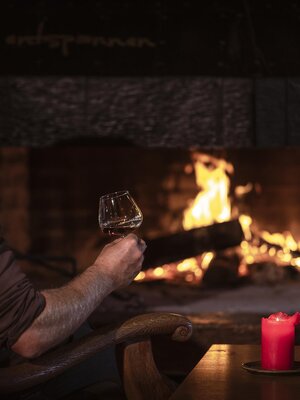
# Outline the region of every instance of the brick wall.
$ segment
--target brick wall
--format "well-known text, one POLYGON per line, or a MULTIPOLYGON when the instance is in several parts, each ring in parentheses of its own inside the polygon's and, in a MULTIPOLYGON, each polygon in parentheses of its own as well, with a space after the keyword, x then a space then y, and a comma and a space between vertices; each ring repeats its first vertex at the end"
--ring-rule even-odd
POLYGON ((22 148, 10 148, 0 147, 0 222, 2 229, 2 233, 10 245, 21 251, 28 251, 31 242, 30 227, 30 203, 29 182, 28 155, 28 149, 22 148))
POLYGON ((144 219, 140 232, 143 236, 152 237, 170 233, 181 229, 182 213, 190 198, 194 198, 197 190, 193 174, 184 174, 184 166, 190 162, 190 153, 186 151, 161 149, 157 150, 143 149, 131 147, 61 147, 30 150, 30 164, 31 178, 30 182, 31 204, 30 210, 32 251, 60 255, 75 255, 81 267, 93 261, 99 249, 108 239, 100 231, 98 224, 98 200, 100 195, 118 190, 127 189, 131 192, 143 211, 144 219))

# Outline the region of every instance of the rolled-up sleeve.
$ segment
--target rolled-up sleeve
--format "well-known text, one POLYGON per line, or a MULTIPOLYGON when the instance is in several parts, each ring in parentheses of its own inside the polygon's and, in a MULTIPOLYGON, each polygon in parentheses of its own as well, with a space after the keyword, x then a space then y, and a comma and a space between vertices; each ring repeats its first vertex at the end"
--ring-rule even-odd
POLYGON ((32 323, 43 310, 45 306, 45 299, 41 293, 35 289, 30 281, 20 269, 11 250, 7 246, 4 241, 0 239, 0 348, 5 347, 10 347, 16 342, 19 337, 32 323))

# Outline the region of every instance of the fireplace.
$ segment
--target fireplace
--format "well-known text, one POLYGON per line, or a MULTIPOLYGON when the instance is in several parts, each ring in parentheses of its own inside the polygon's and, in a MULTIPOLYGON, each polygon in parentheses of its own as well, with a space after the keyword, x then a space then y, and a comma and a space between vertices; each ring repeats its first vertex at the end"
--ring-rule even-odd
MULTIPOLYGON (((299 148, 283 147, 297 139, 293 132, 297 126, 291 103, 287 104, 288 112, 276 108, 281 92, 277 88, 285 88, 289 101, 294 100, 292 81, 239 79, 193 77, 187 78, 12 77, 1 80, 4 96, 14 100, 5 104, 7 111, 1 117, 3 144, 24 147, 2 147, 0 155, 2 188, 0 210, 3 234, 13 248, 24 254, 58 257, 75 257, 78 273, 92 262, 102 246, 110 239, 100 233, 97 219, 99 195, 128 188, 142 209, 145 221, 138 232, 150 242, 185 233, 182 223, 187 205, 199 195, 194 164, 196 154, 201 153, 232 165, 234 172, 227 168, 226 175, 230 181, 229 194, 232 212, 229 222, 239 223, 241 214, 252 217, 255 236, 264 231, 284 234, 292 252, 293 264, 277 239, 264 236, 266 243, 259 243, 258 249, 272 253, 266 263, 257 263, 242 237, 236 237, 238 242, 223 249, 207 248, 200 252, 192 266, 199 276, 198 282, 183 259, 172 261, 171 269, 176 268, 176 279, 167 281, 163 275, 165 262, 154 266, 154 280, 136 282, 122 293, 104 303, 100 311, 103 322, 130 314, 159 309, 185 313, 194 321, 196 338, 202 343, 203 339, 215 343, 259 340, 259 318, 261 314, 281 310, 291 312, 300 308, 298 297, 298 251, 295 244, 285 232, 289 231, 297 243, 300 238, 298 197, 299 148), (278 251, 287 259, 284 263, 273 262, 278 251), (247 253, 247 265, 241 263, 241 249, 247 253), (274 138, 269 132, 276 132, 276 148, 272 148, 274 138), (284 122, 294 129, 284 129, 284 122), (125 108, 125 98, 130 100, 125 108)), ((54 287, 70 277, 54 275, 36 263, 24 267, 37 278, 39 286, 48 286, 47 278, 54 287)), ((211 227, 229 223, 216 220, 211 227)))

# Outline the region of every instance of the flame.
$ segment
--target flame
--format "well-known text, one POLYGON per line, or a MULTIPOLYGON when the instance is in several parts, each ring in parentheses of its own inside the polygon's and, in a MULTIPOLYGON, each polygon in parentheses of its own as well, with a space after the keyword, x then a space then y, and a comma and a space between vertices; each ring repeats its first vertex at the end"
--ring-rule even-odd
POLYGON ((208 268, 211 262, 214 257, 214 253, 212 252, 207 252, 209 253, 205 253, 205 255, 203 257, 201 265, 202 269, 205 270, 208 268))
POLYGON ((252 236, 252 235, 250 227, 252 223, 252 218, 249 216, 245 215, 241 215, 239 218, 239 221, 243 230, 246 240, 251 240, 252 236))
POLYGON ((295 251, 298 249, 298 245, 294 238, 293 237, 290 232, 284 232, 283 234, 277 233, 272 234, 264 230, 261 234, 262 238, 268 242, 269 243, 282 247, 283 251, 288 251, 290 250, 295 251))
POLYGON ((244 186, 237 186, 234 191, 235 191, 235 195, 238 197, 242 197, 247 194, 251 192, 253 189, 253 184, 251 183, 249 183, 244 186))
POLYGON ((218 160, 199 153, 196 157, 194 165, 196 180, 197 185, 201 190, 188 208, 184 211, 183 226, 185 230, 208 225, 218 222, 228 221, 231 216, 231 205, 229 197, 230 179, 229 181, 228 172, 233 173, 233 166, 223 160, 218 160))
MULTIPOLYGON (((184 212, 183 222, 183 228, 187 230, 198 227, 209 225, 215 222, 222 222, 230 220, 231 216, 231 204, 229 196, 230 184, 229 175, 233 174, 234 168, 231 164, 222 159, 217 159, 211 156, 197 152, 193 157, 196 182, 200 190, 196 197, 184 212)), ((169 264, 148 270, 139 274, 134 280, 140 281, 156 279, 164 279, 170 281, 182 280, 189 283, 200 283, 205 271, 209 266, 215 255, 213 252, 207 252, 196 258, 191 258, 184 260, 179 263, 169 264)), ((192 172, 191 165, 185 166, 185 172, 189 174, 192 172)))
POLYGON ((255 262, 274 261, 279 266, 291 265, 296 267, 300 267, 300 258, 294 256, 293 252, 299 252, 300 246, 290 232, 276 233, 271 233, 267 231, 257 231, 253 225, 253 221, 251 217, 246 215, 240 215, 239 220, 244 233, 245 239, 240 245, 243 256, 247 264, 252 264, 255 262))

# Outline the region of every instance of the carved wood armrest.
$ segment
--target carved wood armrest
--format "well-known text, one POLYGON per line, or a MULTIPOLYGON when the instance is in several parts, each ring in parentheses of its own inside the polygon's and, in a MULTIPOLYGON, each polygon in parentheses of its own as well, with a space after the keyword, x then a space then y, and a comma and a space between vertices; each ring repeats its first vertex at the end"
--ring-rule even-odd
POLYGON ((8 393, 19 392, 33 387, 59 375, 71 367, 83 361, 95 353, 103 349, 112 344, 117 344, 123 342, 128 342, 132 344, 149 338, 154 335, 166 334, 170 334, 173 340, 180 341, 185 341, 191 336, 192 330, 192 326, 189 320, 183 316, 169 313, 150 313, 137 316, 130 319, 109 329, 98 329, 86 336, 74 342, 63 346, 42 356, 11 367, 0 368, 0 393, 8 393))

